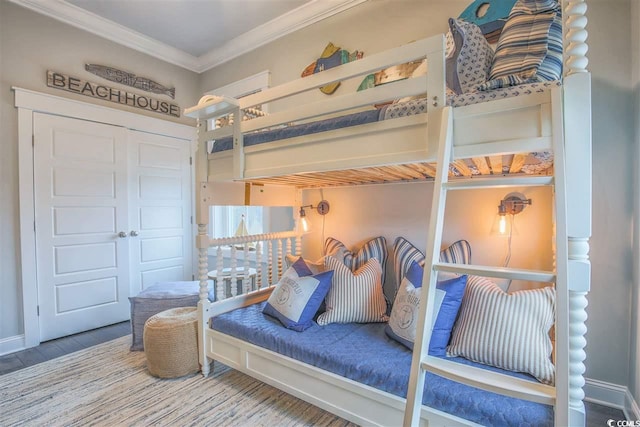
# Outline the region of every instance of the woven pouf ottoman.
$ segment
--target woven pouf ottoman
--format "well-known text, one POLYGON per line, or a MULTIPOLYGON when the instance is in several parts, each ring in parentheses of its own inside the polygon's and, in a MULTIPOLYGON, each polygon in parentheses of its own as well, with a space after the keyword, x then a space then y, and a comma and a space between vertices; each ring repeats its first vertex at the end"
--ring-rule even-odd
POLYGON ((162 378, 175 378, 197 372, 199 368, 197 348, 197 309, 193 307, 181 307, 163 311, 152 316, 145 322, 143 335, 144 347, 148 370, 151 375, 162 378))

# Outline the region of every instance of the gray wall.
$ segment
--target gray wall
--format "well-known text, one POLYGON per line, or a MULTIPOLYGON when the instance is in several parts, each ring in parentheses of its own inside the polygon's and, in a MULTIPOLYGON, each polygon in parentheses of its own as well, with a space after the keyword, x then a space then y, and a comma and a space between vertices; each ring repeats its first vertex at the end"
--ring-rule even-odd
MULTIPOLYGON (((90 34, 28 10, 3 0, 0 4, 0 219, 0 331, 0 339, 23 334, 20 272, 18 167, 17 124, 17 111, 14 107, 14 95, 10 87, 15 86, 141 113, 142 111, 46 87, 46 70, 50 69, 74 76, 82 77, 92 81, 100 81, 98 77, 84 71, 84 63, 95 63, 109 65, 151 78, 160 83, 176 87, 176 103, 183 108, 195 104, 199 98, 198 75, 90 34)), ((191 119, 171 119, 183 123, 194 123, 191 119)), ((146 114, 159 118, 167 117, 151 112, 146 114)))
MULTIPOLYGON (((631 308, 630 359, 629 367, 630 373, 630 391, 637 403, 640 397, 640 341, 637 337, 640 333, 640 215, 640 171, 635 166, 634 182, 634 221, 633 225, 634 239, 634 254, 633 258, 634 268, 631 308)), ((640 117, 640 2, 634 1, 631 6, 632 44, 632 81, 635 104, 634 113, 635 118, 640 117)), ((635 120, 635 150, 634 159, 636 166, 640 161, 640 120, 635 120)))

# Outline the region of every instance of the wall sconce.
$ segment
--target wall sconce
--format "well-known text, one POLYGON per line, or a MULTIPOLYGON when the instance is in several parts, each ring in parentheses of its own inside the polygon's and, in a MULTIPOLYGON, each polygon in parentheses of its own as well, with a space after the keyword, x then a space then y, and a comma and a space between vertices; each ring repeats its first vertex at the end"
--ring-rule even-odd
POLYGON ((527 199, 520 193, 510 193, 502 199, 498 207, 499 223, 499 233, 502 235, 506 234, 506 215, 508 214, 513 216, 521 212, 528 205, 532 205, 532 199, 527 199))
POLYGON ((306 233, 310 231, 311 227, 310 221, 308 220, 306 215, 305 208, 315 209, 321 215, 325 215, 329 212, 330 208, 329 203, 325 200, 321 200, 317 206, 309 205, 301 206, 299 211, 300 225, 303 233, 306 233))

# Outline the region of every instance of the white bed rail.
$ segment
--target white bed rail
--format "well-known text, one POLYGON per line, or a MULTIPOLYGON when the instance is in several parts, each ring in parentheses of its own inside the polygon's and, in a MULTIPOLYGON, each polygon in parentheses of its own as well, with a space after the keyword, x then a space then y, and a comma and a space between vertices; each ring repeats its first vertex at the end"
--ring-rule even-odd
POLYGON ((207 235, 207 224, 198 224, 198 234, 197 238, 200 290, 199 294, 198 315, 199 362, 204 376, 208 375, 210 368, 205 339, 210 317, 214 315, 259 302, 268 298, 273 285, 277 283, 283 272, 283 261, 287 254, 301 254, 301 234, 296 231, 270 233, 222 238, 212 238, 207 235), (215 296, 216 302, 212 303, 209 299, 208 282, 209 277, 208 252, 209 247, 215 248, 216 254, 215 296), (228 274, 223 274, 226 255, 224 248, 228 248, 228 274), (237 281, 241 280, 241 292, 238 293, 237 281), (255 271, 255 276, 249 273, 255 271), (229 289, 227 293, 227 282, 229 289))
POLYGON ((216 290, 216 300, 221 300, 273 285, 278 282, 283 273, 283 259, 288 254, 301 254, 301 235, 294 231, 284 232, 210 239, 209 247, 214 248, 216 260, 215 278, 217 283, 216 290), (226 286, 220 286, 224 282, 230 282, 229 293, 226 286), (240 294, 235 284, 242 282, 240 294), (224 267, 227 260, 228 267, 224 267))
POLYGON ((428 93, 430 101, 426 112, 438 111, 446 104, 444 63, 445 39, 443 34, 423 39, 308 76, 236 100, 224 98, 216 108, 205 96, 197 106, 185 110, 185 115, 199 119, 198 130, 200 146, 205 147, 207 141, 226 136, 233 135, 233 179, 240 180, 245 178, 244 144, 243 133, 309 120, 330 114, 342 113, 370 107, 375 104, 380 104, 404 97, 428 93), (207 125, 210 120, 230 113, 239 116, 241 111, 315 90, 329 84, 355 78, 363 78, 367 75, 392 66, 423 59, 427 58, 428 66, 427 75, 392 82, 366 90, 338 95, 319 101, 305 103, 293 102, 294 106, 243 122, 234 121, 233 125, 222 128, 211 128, 207 125))

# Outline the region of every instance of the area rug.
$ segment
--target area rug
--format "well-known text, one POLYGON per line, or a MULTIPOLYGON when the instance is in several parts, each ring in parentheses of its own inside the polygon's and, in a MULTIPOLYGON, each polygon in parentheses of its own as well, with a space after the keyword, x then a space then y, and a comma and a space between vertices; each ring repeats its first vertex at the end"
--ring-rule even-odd
POLYGON ((187 426, 350 426, 347 421, 218 363, 207 379, 198 374, 176 379, 160 379, 150 376, 146 370, 144 352, 129 352, 131 336, 127 336, 11 373, 0 376, 0 426, 187 426))

